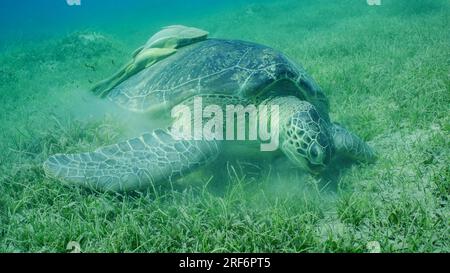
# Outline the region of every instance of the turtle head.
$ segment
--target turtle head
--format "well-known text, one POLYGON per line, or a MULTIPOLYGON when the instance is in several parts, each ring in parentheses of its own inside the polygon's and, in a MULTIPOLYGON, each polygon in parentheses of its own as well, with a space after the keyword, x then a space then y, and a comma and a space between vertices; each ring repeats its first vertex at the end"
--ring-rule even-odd
POLYGON ((325 169, 331 160, 334 151, 334 147, 328 123, 321 117, 315 107, 309 103, 304 101, 300 101, 291 113, 285 120, 285 124, 281 140, 281 149, 288 158, 297 166, 312 173, 318 174, 325 169))

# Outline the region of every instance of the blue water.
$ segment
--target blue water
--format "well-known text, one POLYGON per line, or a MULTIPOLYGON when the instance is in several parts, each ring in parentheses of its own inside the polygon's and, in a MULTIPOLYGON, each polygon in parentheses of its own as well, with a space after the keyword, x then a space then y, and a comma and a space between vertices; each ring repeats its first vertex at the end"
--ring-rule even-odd
POLYGON ((68 5, 67 0, 2 0, 0 6, 0 43, 20 39, 26 40, 46 37, 63 32, 69 32, 85 28, 93 30, 124 33, 129 32, 150 24, 166 25, 183 23, 199 16, 232 6, 235 7, 240 4, 253 2, 258 3, 263 1, 249 0, 219 1, 215 0, 192 0, 188 1, 176 0, 167 1, 161 0, 130 0, 126 1, 120 0, 80 0, 81 6, 68 5))

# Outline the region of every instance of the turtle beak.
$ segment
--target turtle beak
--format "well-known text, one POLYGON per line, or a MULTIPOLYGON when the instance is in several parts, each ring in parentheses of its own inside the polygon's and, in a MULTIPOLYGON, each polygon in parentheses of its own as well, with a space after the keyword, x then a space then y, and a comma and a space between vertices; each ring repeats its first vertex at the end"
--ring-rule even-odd
POLYGON ((308 162, 307 164, 308 170, 309 172, 314 174, 317 175, 321 173, 325 170, 326 167, 323 165, 311 164, 313 163, 308 162))

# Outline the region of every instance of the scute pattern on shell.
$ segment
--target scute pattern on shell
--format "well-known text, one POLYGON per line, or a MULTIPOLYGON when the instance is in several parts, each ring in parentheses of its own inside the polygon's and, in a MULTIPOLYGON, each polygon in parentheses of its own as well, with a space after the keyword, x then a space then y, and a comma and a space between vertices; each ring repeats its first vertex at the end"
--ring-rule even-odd
POLYGON ((170 107, 189 97, 200 94, 214 94, 221 93, 245 97, 254 95, 273 83, 285 79, 300 83, 306 81, 312 86, 305 92, 311 92, 307 96, 314 97, 320 90, 304 71, 302 67, 294 64, 278 51, 265 46, 243 41, 229 40, 209 39, 181 49, 175 54, 144 70, 112 90, 108 97, 121 106, 130 110, 138 112, 146 112, 154 108, 165 106, 170 107))

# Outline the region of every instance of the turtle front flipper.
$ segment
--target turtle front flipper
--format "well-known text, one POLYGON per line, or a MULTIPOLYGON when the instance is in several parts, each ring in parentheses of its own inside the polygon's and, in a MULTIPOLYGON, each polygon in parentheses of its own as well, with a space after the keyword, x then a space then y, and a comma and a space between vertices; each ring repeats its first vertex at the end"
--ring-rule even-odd
POLYGON ((118 192, 142 189, 183 176, 193 171, 211 161, 218 155, 220 149, 218 143, 213 141, 177 140, 167 131, 159 129, 154 131, 132 139, 112 145, 100 148, 93 152, 77 154, 59 154, 51 156, 44 164, 44 170, 48 176, 61 180, 69 184, 78 185, 96 190, 118 192))
POLYGON ((377 157, 375 151, 366 143, 360 138, 346 129, 340 125, 335 123, 331 125, 331 130, 335 148, 338 156, 342 156, 358 161, 368 163, 372 163, 376 161, 377 157))

